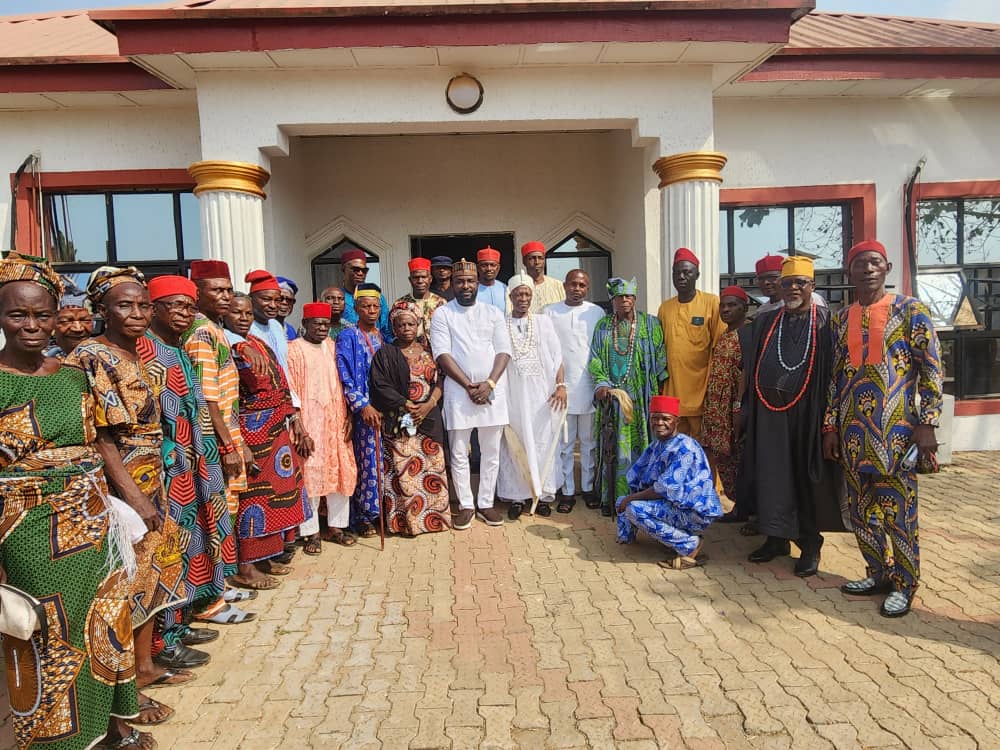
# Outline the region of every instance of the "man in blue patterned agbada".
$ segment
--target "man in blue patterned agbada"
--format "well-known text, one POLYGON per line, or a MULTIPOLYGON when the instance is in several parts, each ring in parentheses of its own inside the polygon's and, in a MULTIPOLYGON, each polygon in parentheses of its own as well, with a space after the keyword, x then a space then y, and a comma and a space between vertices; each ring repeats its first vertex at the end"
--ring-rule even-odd
POLYGON ((706 455, 698 442, 686 435, 677 433, 680 403, 676 397, 654 396, 650 403, 650 425, 654 439, 626 473, 630 494, 617 498, 618 543, 632 543, 640 529, 671 549, 671 554, 658 564, 666 568, 680 570, 700 566, 704 559, 701 555, 703 541, 700 535, 723 512, 706 455))

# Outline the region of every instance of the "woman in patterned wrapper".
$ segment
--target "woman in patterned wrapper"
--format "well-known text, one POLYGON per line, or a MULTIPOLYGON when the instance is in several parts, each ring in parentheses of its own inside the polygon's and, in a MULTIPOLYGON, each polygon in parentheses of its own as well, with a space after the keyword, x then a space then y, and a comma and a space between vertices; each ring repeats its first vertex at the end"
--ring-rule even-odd
POLYGON ((151 750, 157 746, 150 734, 136 732, 122 720, 138 714, 132 631, 122 553, 129 541, 109 537, 109 516, 105 507, 106 483, 101 458, 94 447, 93 399, 84 373, 43 354, 55 324, 56 304, 63 290, 59 276, 42 260, 11 255, 0 263, 0 323, 6 342, 0 353, 0 538, 0 578, 38 599, 45 606, 46 624, 28 642, 4 635, 3 647, 16 748, 43 746, 49 750, 87 750, 103 739, 111 747, 151 750))

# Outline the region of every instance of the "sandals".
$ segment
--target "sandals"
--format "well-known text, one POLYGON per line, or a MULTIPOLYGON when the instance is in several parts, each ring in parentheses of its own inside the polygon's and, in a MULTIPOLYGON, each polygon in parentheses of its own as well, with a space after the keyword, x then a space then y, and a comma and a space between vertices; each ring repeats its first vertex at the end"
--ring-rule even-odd
POLYGON ((375 526, 371 522, 365 521, 360 524, 361 531, 360 536, 364 538, 370 538, 376 536, 378 532, 375 526))
POLYGON ((257 613, 248 612, 230 604, 227 604, 211 615, 205 614, 195 615, 194 620, 201 622, 208 622, 216 624, 240 624, 254 620, 257 616, 257 613))
POLYGON ((292 571, 292 567, 272 559, 262 561, 257 564, 258 569, 267 574, 281 576, 289 575, 292 571))
POLYGON ((129 720, 134 724, 142 726, 152 726, 162 724, 174 716, 175 710, 165 705, 160 703, 154 699, 140 694, 139 699, 139 716, 129 720), (143 714, 150 712, 161 712, 165 712, 159 719, 144 720, 143 714))
POLYGON ((243 578, 238 574, 233 576, 229 579, 230 583, 234 586, 255 591, 263 591, 277 589, 280 585, 280 581, 270 576, 266 575, 261 578, 250 580, 243 578))
POLYGON ((672 556, 668 555, 666 559, 659 561, 657 564, 661 567, 672 570, 686 570, 703 566, 704 562, 707 558, 703 555, 699 554, 704 546, 704 540, 700 540, 696 548, 691 555, 680 555, 675 552, 672 556))
POLYGON ((339 528, 332 527, 328 529, 326 533, 323 537, 323 541, 339 544, 343 546, 352 546, 357 543, 357 539, 354 535, 339 528))
POLYGON ((565 496, 556 504, 556 509, 557 513, 566 514, 570 513, 575 506, 576 498, 571 496, 565 496))
POLYGON ((318 534, 304 539, 303 550, 304 554, 313 556, 320 555, 322 551, 322 545, 321 540, 318 534))
POLYGON ((130 734, 115 740, 101 742, 97 747, 106 750, 124 750, 127 748, 135 748, 139 750, 155 750, 159 746, 150 733, 140 732, 133 728, 130 734))
POLYGON ((750 521, 740 527, 739 532, 741 536, 750 537, 760 535, 760 532, 757 527, 755 522, 750 521))
POLYGON ((155 687, 166 686, 179 686, 191 681, 196 677, 195 673, 184 669, 168 669, 161 674, 151 682, 141 687, 144 690, 155 687), (176 681, 175 678, 185 678, 176 681))
POLYGON ((540 502, 537 506, 535 513, 537 516, 544 517, 549 517, 552 513, 551 504, 547 502, 544 503, 540 502))
POLYGON ((224 601, 228 603, 238 603, 252 600, 258 597, 257 591, 253 590, 243 590, 232 588, 226 588, 223 597, 224 601))

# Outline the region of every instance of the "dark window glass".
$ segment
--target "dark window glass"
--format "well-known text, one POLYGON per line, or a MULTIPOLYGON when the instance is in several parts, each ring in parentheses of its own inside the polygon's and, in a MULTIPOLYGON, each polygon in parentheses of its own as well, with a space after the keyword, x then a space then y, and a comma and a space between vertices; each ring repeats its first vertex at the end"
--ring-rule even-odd
POLYGON ((574 233, 547 252, 546 274, 562 281, 570 270, 579 269, 586 270, 590 277, 590 300, 596 303, 608 302, 607 283, 611 275, 611 254, 607 249, 580 233, 574 233))
POLYGON ((985 199, 966 199, 963 203, 963 264, 1000 264, 1000 198, 987 198, 985 199))
POLYGON ((362 249, 366 254, 367 265, 369 271, 365 279, 366 283, 373 283, 381 286, 378 256, 349 238, 344 238, 336 243, 312 260, 312 269, 314 296, 318 299, 322 291, 331 286, 342 286, 342 277, 340 259, 343 253, 355 249, 362 249))
POLYGON ((112 199, 114 222, 115 243, 117 260, 124 263, 163 260, 177 257, 177 239, 175 223, 173 195, 168 193, 149 194, 115 194, 112 199))
POLYGON ((916 223, 918 265, 953 265, 959 263, 958 246, 958 202, 953 200, 918 201, 916 223))
POLYGON ((200 211, 197 197, 190 193, 180 193, 181 230, 183 243, 183 257, 189 260, 202 258, 200 211))
POLYGON ((45 233, 48 256, 53 262, 105 264, 109 259, 109 248, 107 204, 105 194, 86 194, 82 195, 50 195, 45 197, 45 233))

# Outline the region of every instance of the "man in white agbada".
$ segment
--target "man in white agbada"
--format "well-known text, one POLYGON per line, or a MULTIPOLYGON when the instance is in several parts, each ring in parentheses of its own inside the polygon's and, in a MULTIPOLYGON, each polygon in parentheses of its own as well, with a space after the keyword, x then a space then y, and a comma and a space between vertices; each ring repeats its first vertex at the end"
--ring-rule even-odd
POLYGON ((564 421, 567 401, 567 389, 563 379, 562 353, 559 339, 548 315, 530 313, 534 282, 528 274, 517 274, 508 281, 511 311, 506 320, 511 346, 511 362, 507 371, 507 388, 509 425, 505 430, 501 453, 501 468, 498 481, 498 496, 511 502, 507 517, 514 521, 522 514, 525 504, 538 500, 536 511, 540 516, 550 516, 553 498, 562 481, 557 456, 560 429, 564 421))
POLYGON ((433 312, 430 329, 431 348, 437 364, 446 377, 443 396, 444 416, 449 438, 452 482, 459 500, 460 511, 453 516, 453 528, 461 531, 470 527, 475 516, 490 526, 503 525, 503 518, 493 505, 500 459, 500 445, 504 427, 508 422, 508 404, 504 372, 510 360, 511 347, 504 316, 496 307, 477 301, 478 281, 476 264, 463 259, 453 265, 452 286, 456 297, 433 312), (478 513, 473 502, 469 464, 469 448, 473 429, 477 430, 481 454, 478 496, 478 513))
POLYGON ((544 311, 553 324, 562 349, 565 380, 568 394, 566 428, 560 435, 559 461, 562 478, 562 496, 557 496, 557 512, 570 513, 575 503, 574 448, 578 438, 580 446, 580 489, 586 502, 593 503, 597 501, 594 485, 596 439, 593 433, 595 384, 588 368, 591 342, 596 324, 605 314, 603 308, 586 300, 590 289, 590 275, 582 269, 573 269, 566 274, 564 285, 566 300, 546 306, 544 311))

